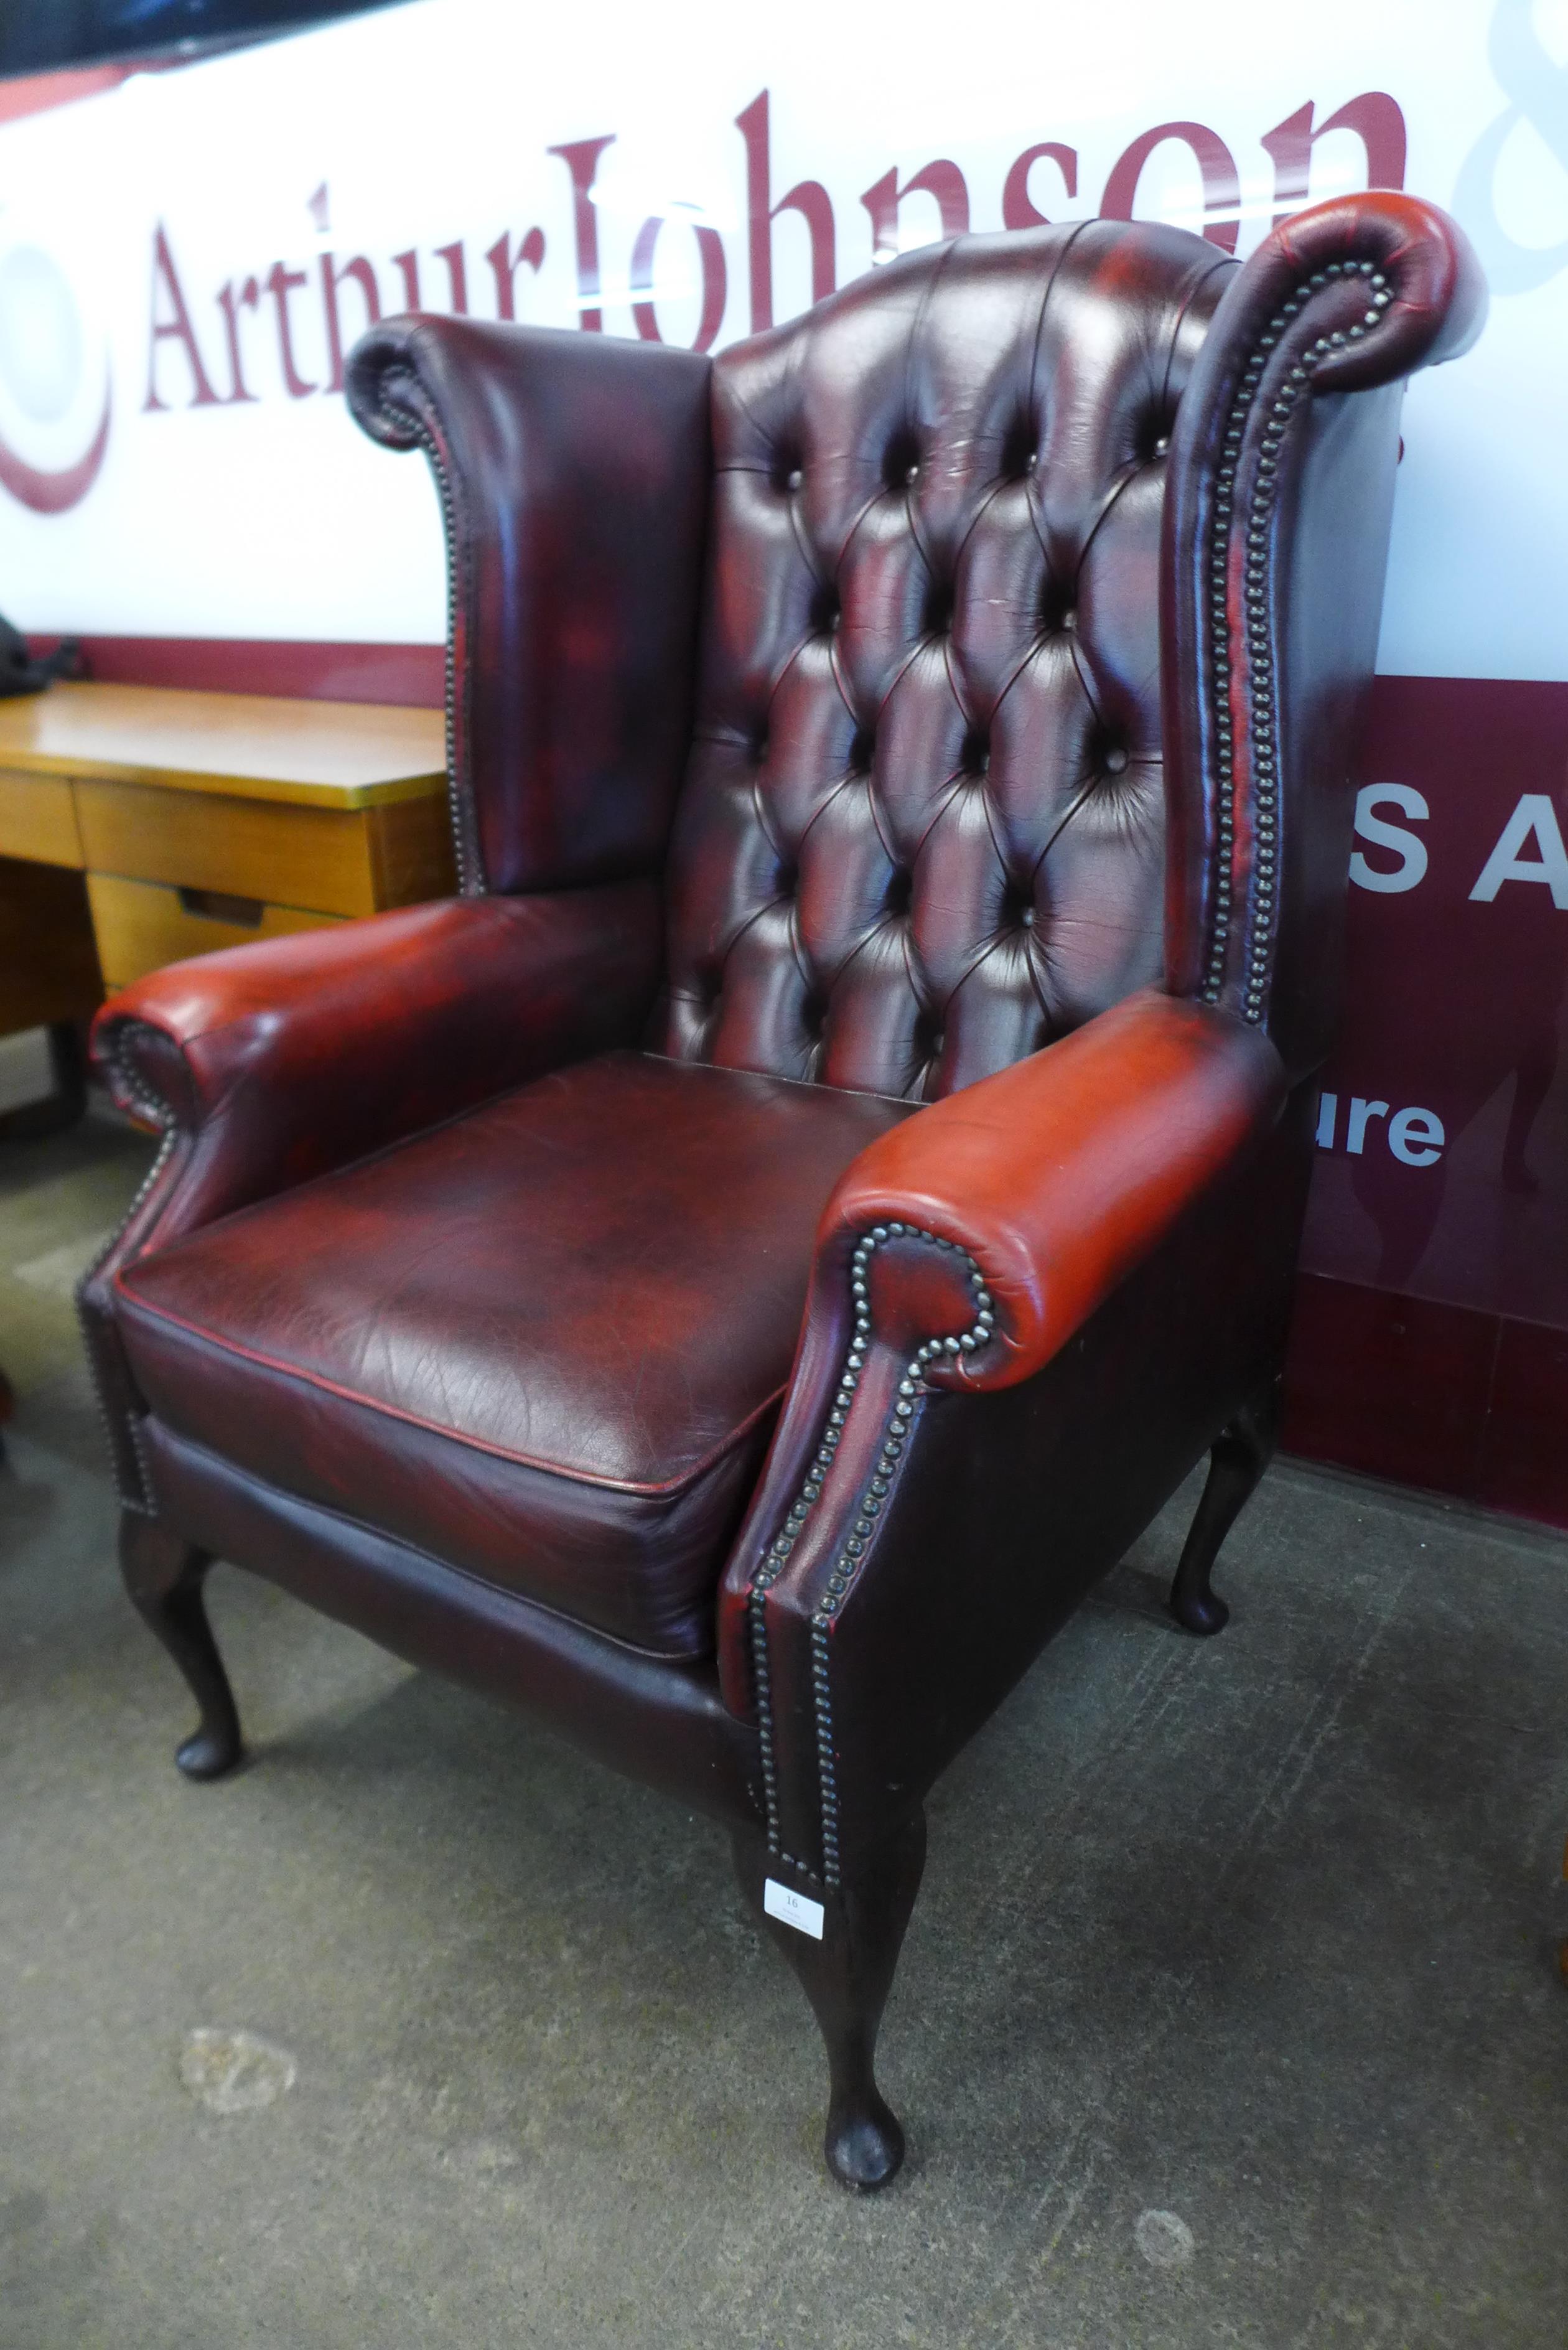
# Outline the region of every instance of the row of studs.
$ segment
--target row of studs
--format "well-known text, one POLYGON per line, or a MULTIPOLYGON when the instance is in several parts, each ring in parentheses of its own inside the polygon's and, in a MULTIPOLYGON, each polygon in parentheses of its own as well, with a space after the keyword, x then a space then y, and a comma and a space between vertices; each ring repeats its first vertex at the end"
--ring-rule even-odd
POLYGON ((896 1238, 913 1238, 960 1257, 975 1295, 976 1319, 970 1331, 924 1343, 906 1367, 884 1435, 882 1449, 855 1519, 811 1622, 811 1664, 818 1751, 824 1881, 831 1887, 838 1883, 838 1804, 832 1736, 828 1661, 829 1629, 859 1568, 891 1491, 929 1365, 940 1358, 972 1353, 989 1343, 994 1326, 994 1307, 979 1264, 961 1245, 912 1224, 894 1221, 862 1236, 852 1256, 850 1283, 854 1324, 850 1346, 818 1448, 798 1496, 749 1587, 748 1612, 758 1714, 769 1848, 807 1877, 815 1873, 781 1849, 765 1618, 766 1593, 782 1574, 825 1487, 866 1360, 871 1336, 868 1274, 876 1247, 896 1238))
POLYGON ((1227 638, 1229 549, 1232 526, 1232 494, 1246 422, 1272 352, 1300 310, 1332 282, 1358 278, 1367 280, 1371 305, 1359 324, 1317 338, 1281 384, 1261 445, 1257 481, 1247 527, 1246 627, 1251 709, 1257 883, 1244 971, 1244 1015, 1252 1023, 1262 1020, 1272 954, 1276 899, 1279 790, 1268 593, 1270 511, 1278 487, 1279 454, 1291 417, 1322 359, 1377 327, 1393 297, 1385 276, 1371 262, 1330 263, 1298 286, 1271 319, 1241 378, 1231 408, 1217 484, 1210 564, 1213 681, 1217 743, 1219 885, 1203 999, 1213 1003, 1221 993, 1231 914, 1231 861, 1233 844, 1232 737, 1229 702, 1231 666, 1227 638))
POLYGON ((439 442, 413 400, 402 407, 390 397, 386 377, 380 386, 380 411, 391 421, 412 426, 428 460, 438 489, 446 558, 448 608, 444 663, 444 703, 448 807, 461 895, 483 893, 486 884, 477 837, 477 814, 470 824, 458 786, 456 758, 456 683, 455 622, 461 591, 453 493, 439 442))
POLYGON ((87 1290, 118 1251, 131 1224, 161 1180, 179 1139, 178 1125, 170 1108, 141 1087, 122 1050, 124 1037, 117 1037, 110 1056, 111 1072, 118 1082, 121 1098, 161 1131, 160 1148, 123 1216, 76 1285, 74 1298, 98 1413, 105 1436, 120 1504, 143 1515, 153 1515, 151 1479, 135 1415, 126 1415, 125 1430, 139 1475, 139 1491, 128 1491, 120 1474, 120 1453, 115 1436, 119 1419, 109 1403, 99 1364, 96 1334, 88 1312, 87 1290))

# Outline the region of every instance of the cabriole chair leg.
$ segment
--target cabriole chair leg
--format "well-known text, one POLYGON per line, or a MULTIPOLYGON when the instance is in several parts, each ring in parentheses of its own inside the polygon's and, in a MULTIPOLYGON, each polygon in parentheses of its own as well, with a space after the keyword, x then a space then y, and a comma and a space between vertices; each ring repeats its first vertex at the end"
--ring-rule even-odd
POLYGON ((200 1726, 177 1750, 176 1763, 188 1777, 202 1781, 219 1776, 234 1766, 242 1752, 238 1716, 227 1677, 206 1617, 202 1586, 213 1560, 156 1521, 129 1511, 122 1513, 119 1544, 121 1570, 128 1592, 141 1617, 182 1673, 200 1707, 200 1726))
POLYGON ((827 2165, 837 2182, 856 2192, 873 2192, 890 2183, 905 2158, 904 2130, 877 2089, 873 2068, 877 2033, 923 1872, 926 1850, 925 1814, 919 1809, 840 1889, 809 1886, 770 1853, 758 1832, 740 1831, 733 1837, 736 1869, 743 1894, 763 1930, 784 1953, 807 1995, 821 2030, 828 2058, 831 2089, 823 2146, 827 2165), (824 1913, 820 1940, 765 1911, 764 1885, 769 1877, 820 1904, 824 1913))
POLYGON ((1229 1606, 1211 1590, 1210 1576, 1218 1554, 1237 1516, 1255 1489, 1273 1454, 1277 1439, 1281 1384, 1276 1378, 1255 1402, 1243 1407, 1211 1446, 1209 1475, 1179 1564, 1169 1596, 1169 1609, 1178 1623, 1194 1635, 1210 1636, 1222 1630, 1229 1618, 1229 1606))

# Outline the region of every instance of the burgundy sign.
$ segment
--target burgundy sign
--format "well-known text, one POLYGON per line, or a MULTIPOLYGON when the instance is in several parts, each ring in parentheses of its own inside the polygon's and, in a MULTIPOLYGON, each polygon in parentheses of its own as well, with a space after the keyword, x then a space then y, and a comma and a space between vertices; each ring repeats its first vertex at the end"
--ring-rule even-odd
POLYGON ((1287 1440, 1302 1451, 1568 1524, 1568 684, 1387 678, 1378 680, 1363 754, 1350 902, 1346 1006, 1342 1042, 1323 1076, 1318 1163, 1305 1236, 1287 1440))

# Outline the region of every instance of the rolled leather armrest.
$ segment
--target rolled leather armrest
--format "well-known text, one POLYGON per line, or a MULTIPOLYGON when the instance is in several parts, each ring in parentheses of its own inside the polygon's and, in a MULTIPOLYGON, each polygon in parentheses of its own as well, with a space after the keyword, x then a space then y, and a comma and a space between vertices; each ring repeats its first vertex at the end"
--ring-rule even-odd
POLYGON ((342 1164, 571 1060, 636 1039, 659 980, 660 910, 654 884, 639 881, 545 896, 441 900, 220 952, 158 971, 114 997, 96 1020, 92 1049, 118 1102, 187 1144, 169 1204, 181 1232, 342 1164))
MULTIPOLYGON (((924 1398, 936 1389, 1002 1389, 1033 1377, 1059 1353, 1123 1279, 1272 1130, 1286 1098, 1285 1071, 1266 1035, 1225 1012, 1150 990, 1135 995, 1059 1043, 935 1104, 870 1144, 842 1178, 823 1216, 810 1296, 786 1405, 761 1483, 724 1575, 719 1616, 720 1663, 727 1703, 742 1713, 755 1706, 759 1638, 771 1659, 775 1693, 798 1681, 812 1620, 827 1599, 830 1617, 854 1606, 857 1584, 877 1570, 876 1523, 908 1444, 919 1444, 924 1398)), ((781 1711, 776 1750, 781 1783, 793 1775, 790 1731, 781 1711)), ((806 1798, 783 1788, 801 1843, 806 1798)), ((798 1772, 815 1784, 815 1753, 805 1749, 798 1772)))
MULTIPOLYGON (((1285 1096, 1281 1058, 1262 1031, 1204 1004, 1144 990, 1049 1048, 942 1099, 872 1142, 842 1178, 824 1216, 817 1260, 830 1280, 862 1236, 894 1222, 950 1243, 979 1270, 954 1278, 949 1315, 922 1339, 970 1333, 975 1345, 943 1353, 926 1367, 929 1383, 976 1388, 1012 1385, 1042 1368, 1131 1267, 1153 1248, 1197 1195, 1276 1118, 1285 1096), (983 1278, 991 1326, 975 1330, 974 1289, 983 1278)), ((912 1330, 935 1302, 925 1282, 900 1312, 892 1271, 893 1314, 912 1330)))

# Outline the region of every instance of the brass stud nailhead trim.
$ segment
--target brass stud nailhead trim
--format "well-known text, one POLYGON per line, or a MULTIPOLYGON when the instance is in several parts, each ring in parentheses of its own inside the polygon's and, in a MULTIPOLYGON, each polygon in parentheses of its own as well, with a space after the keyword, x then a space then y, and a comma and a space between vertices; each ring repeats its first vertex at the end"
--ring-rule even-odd
POLYGON ((391 423, 412 428, 430 464, 437 486, 446 558, 448 608, 444 662, 444 714, 448 806, 460 895, 483 894, 488 887, 479 839, 478 812, 471 788, 466 804, 458 785, 456 757, 456 693, 455 625, 463 588, 459 571, 454 494, 439 442, 416 401, 401 406, 389 395, 387 379, 382 377, 379 401, 380 412, 391 423))
POLYGON ((154 1514, 151 1479, 135 1412, 124 1415, 124 1430, 138 1473, 140 1490, 129 1490, 120 1475, 121 1455, 116 1436, 122 1420, 111 1407, 100 1376, 94 1331, 87 1312, 87 1290, 116 1253, 128 1231, 162 1177, 180 1135, 172 1111, 142 1089, 120 1050, 115 1049, 111 1066, 124 1097, 140 1114, 160 1128, 161 1141, 156 1154, 124 1215, 76 1285, 74 1302, 99 1420, 104 1430, 116 1482, 117 1495, 122 1506, 146 1517, 154 1514))
POLYGON ((1220 876, 1201 998, 1216 1003, 1222 992, 1231 922, 1231 859, 1234 843, 1234 759, 1230 702, 1231 674, 1228 646, 1230 544, 1242 525, 1233 518, 1233 494, 1245 428, 1272 352, 1301 309, 1325 286, 1359 276, 1368 282, 1371 303, 1361 322, 1342 332, 1320 335, 1290 369, 1269 408, 1244 533, 1247 554, 1243 599, 1250 699, 1248 728, 1256 841, 1255 884, 1243 952, 1243 1017, 1255 1025, 1262 1020, 1269 983, 1278 889, 1279 758, 1270 641, 1269 520, 1279 481, 1281 452, 1288 427, 1315 369, 1332 352, 1363 338, 1381 322, 1393 297, 1384 274, 1370 261, 1330 264, 1298 286, 1270 321, 1241 378, 1229 414, 1216 486, 1210 561, 1210 606, 1214 639, 1210 665, 1213 696, 1220 876))
POLYGON ((863 1369, 871 1336, 867 1274, 875 1249, 891 1239, 912 1238, 960 1258, 974 1292, 975 1323, 961 1335, 927 1341, 919 1347, 900 1379, 878 1459, 810 1624, 811 1674, 817 1741, 823 1866, 821 1881, 833 1887, 839 1883, 839 1814, 832 1728, 828 1646, 831 1626, 860 1569, 896 1479, 919 1399, 929 1391, 924 1374, 933 1361, 973 1353, 991 1342, 995 1320, 992 1300, 978 1262, 959 1244, 909 1223, 895 1222, 875 1227, 858 1240, 851 1259, 850 1293, 855 1320, 851 1342, 815 1454, 795 1502, 749 1586, 747 1607, 759 1730, 769 1850, 794 1868, 815 1879, 815 1872, 781 1849, 765 1614, 766 1594, 783 1572, 826 1482, 863 1369))

